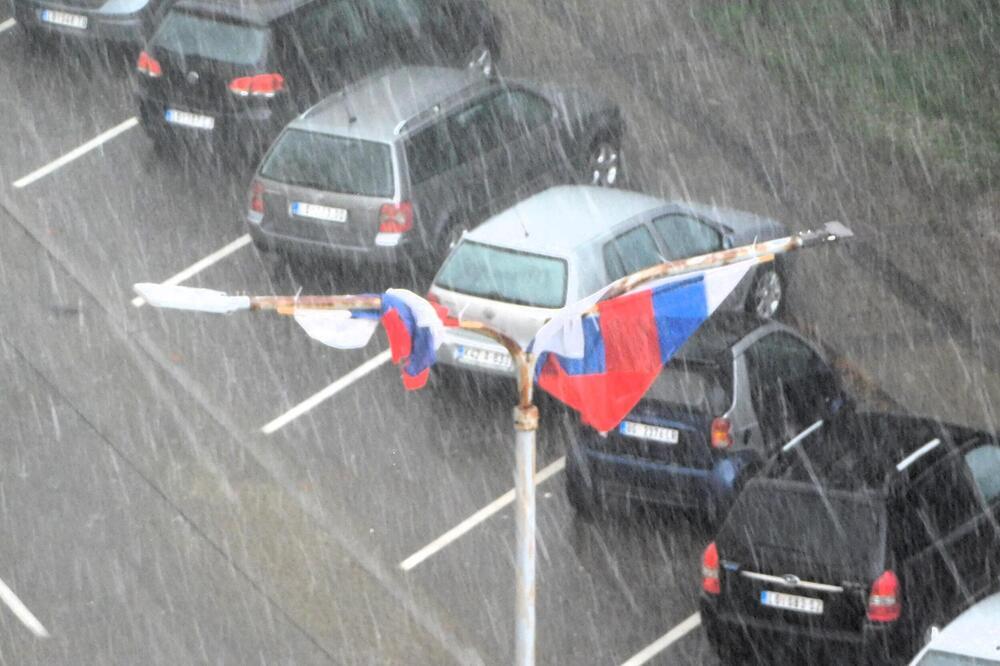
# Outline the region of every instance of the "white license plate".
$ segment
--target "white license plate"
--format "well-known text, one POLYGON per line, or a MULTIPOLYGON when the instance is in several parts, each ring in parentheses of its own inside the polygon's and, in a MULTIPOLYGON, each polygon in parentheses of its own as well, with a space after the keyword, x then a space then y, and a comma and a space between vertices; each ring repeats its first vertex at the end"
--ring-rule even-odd
POLYGON ((679 440, 679 431, 675 429, 628 421, 623 421, 618 428, 621 434, 631 437, 656 441, 669 444, 676 444, 679 440))
POLYGON ((175 109, 166 109, 164 116, 166 121, 170 123, 199 129, 210 130, 214 129, 215 120, 213 117, 175 109))
POLYGON ((292 202, 290 205, 290 213, 295 216, 304 217, 327 221, 338 222, 342 223, 347 221, 347 210, 339 208, 301 202, 292 202))
POLYGON ((41 10, 40 15, 41 21, 53 24, 83 30, 87 29, 88 22, 88 17, 54 10, 41 10))
POLYGON ((824 600, 766 590, 761 591, 760 600, 762 605, 809 614, 823 614, 824 600))
POLYGON ((506 352, 490 350, 480 349, 472 347, 459 347, 457 357, 460 362, 472 365, 476 365, 482 367, 502 369, 509 369, 513 366, 511 356, 506 352))

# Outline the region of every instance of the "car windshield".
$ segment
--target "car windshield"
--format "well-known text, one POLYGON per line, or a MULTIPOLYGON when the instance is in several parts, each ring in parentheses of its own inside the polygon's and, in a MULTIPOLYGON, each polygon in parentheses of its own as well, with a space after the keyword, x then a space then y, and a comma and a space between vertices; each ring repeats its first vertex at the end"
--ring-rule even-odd
POLYGON ((917 662, 917 666, 1000 666, 1000 661, 995 660, 983 657, 975 657, 946 652, 935 650, 930 650, 917 662))
POLYGON ((466 240, 460 244, 446 261, 435 281, 439 287, 462 293, 517 304, 546 308, 560 308, 566 303, 567 263, 564 259, 499 248, 466 240))
POLYGON ((267 30, 246 24, 226 21, 178 11, 168 13, 152 41, 153 46, 187 56, 198 56, 229 63, 248 65, 260 62, 263 58, 267 40, 267 30))
POLYGON ((390 149, 387 144, 310 132, 290 128, 278 140, 260 169, 263 177, 284 183, 314 188, 332 192, 367 196, 388 197, 394 195, 394 187, 390 149))

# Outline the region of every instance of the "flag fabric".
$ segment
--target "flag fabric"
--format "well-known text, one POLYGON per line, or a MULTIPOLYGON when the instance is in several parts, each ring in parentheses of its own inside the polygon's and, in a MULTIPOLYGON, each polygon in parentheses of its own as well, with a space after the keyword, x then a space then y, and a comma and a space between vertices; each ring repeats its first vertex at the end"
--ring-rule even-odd
POLYGON ((632 410, 655 380, 663 366, 733 290, 757 261, 745 261, 697 273, 664 278, 621 296, 599 302, 601 292, 585 299, 549 321, 534 338, 530 350, 538 355, 536 381, 540 388, 579 412, 582 420, 601 432, 611 431, 632 410), (595 302, 597 314, 580 315, 592 308, 595 302))
POLYGON ((366 346, 380 322, 385 330, 389 341, 393 364, 400 365, 404 386, 410 390, 421 388, 426 382, 438 348, 441 343, 444 324, 433 305, 418 295, 408 290, 390 289, 381 296, 381 311, 315 309, 297 308, 294 313, 294 319, 312 338, 326 345, 342 349, 354 349, 366 346))

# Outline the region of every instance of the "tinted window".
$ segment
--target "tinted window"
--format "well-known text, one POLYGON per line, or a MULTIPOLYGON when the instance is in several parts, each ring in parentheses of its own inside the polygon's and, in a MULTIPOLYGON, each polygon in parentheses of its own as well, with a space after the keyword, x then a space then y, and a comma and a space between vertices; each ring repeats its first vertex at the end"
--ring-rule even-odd
POLYGON ((415 25, 421 21, 423 10, 422 4, 411 0, 366 0, 373 20, 377 22, 379 29, 389 31, 397 31, 415 25))
POLYGON ((557 308, 565 305, 567 273, 567 263, 561 259, 498 248, 478 243, 466 241, 459 244, 446 261, 435 281, 436 285, 450 290, 500 301, 545 308, 557 308))
POLYGON ((731 396, 728 390, 729 384, 728 377, 717 368, 707 364, 683 363, 675 361, 663 368, 656 380, 644 396, 644 400, 655 400, 673 404, 693 407, 710 414, 718 415, 726 411, 731 403, 731 396))
POLYGON ((482 100, 454 114, 449 121, 449 133, 454 143, 460 161, 465 162, 476 158, 480 158, 499 145, 501 138, 498 122, 494 115, 491 100, 482 100))
POLYGON ((352 3, 341 0, 341 2, 324 2, 316 3, 301 16, 295 34, 308 52, 322 51, 337 46, 348 46, 360 40, 364 34, 363 24, 352 3))
POLYGON ((778 380, 789 381, 804 378, 823 370, 825 366, 817 355, 797 338, 786 333, 779 332, 767 335, 752 345, 748 351, 748 355, 756 376, 763 382, 773 382, 778 380))
POLYGON ((525 133, 548 122, 552 116, 551 108, 547 102, 536 95, 520 90, 513 90, 498 95, 494 98, 493 103, 497 119, 501 129, 502 136, 507 136, 525 133))
POLYGON ((175 11, 167 14, 152 41, 156 47, 187 56, 198 56, 236 64, 254 64, 260 62, 264 56, 268 33, 265 29, 242 24, 198 16, 183 12, 175 11))
POLYGON ((916 512, 915 520, 919 521, 926 532, 938 538, 943 537, 964 524, 979 512, 979 502, 975 496, 972 486, 968 468, 962 456, 952 455, 929 469, 917 479, 908 495, 910 505, 916 512))
POLYGON ((454 145, 449 136, 446 123, 437 123, 432 126, 422 130, 409 140, 406 147, 407 160, 412 182, 418 184, 455 166, 457 162, 457 156, 454 145))
POLYGON ((689 216, 680 214, 669 214, 654 219, 653 225, 663 241, 666 248, 667 260, 675 260, 709 253, 722 249, 722 238, 719 232, 701 221, 689 216))
POLYGON ((333 192, 384 197, 393 196, 394 188, 390 147, 386 144, 290 129, 282 134, 266 159, 261 169, 261 176, 285 183, 315 188, 333 192))
POLYGON ((988 503, 993 501, 1000 497, 1000 447, 995 444, 987 444, 973 449, 965 454, 965 462, 969 468, 976 487, 984 501, 988 503))
POLYGON ((603 249, 604 260, 609 280, 614 280, 642 269, 663 262, 650 230, 645 225, 641 225, 629 231, 606 243, 603 249))

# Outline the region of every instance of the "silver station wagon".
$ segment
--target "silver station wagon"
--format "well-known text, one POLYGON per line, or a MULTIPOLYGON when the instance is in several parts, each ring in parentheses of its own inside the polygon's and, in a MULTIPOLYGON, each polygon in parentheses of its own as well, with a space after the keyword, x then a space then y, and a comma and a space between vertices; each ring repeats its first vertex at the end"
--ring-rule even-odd
MULTIPOLYGON (((564 306, 593 293, 614 280, 651 265, 788 235, 782 223, 748 213, 691 203, 671 202, 631 191, 578 185, 552 187, 519 203, 465 234, 447 257, 433 281, 427 297, 445 306, 454 317, 488 323, 526 346, 544 322, 564 306)), ((438 363, 513 377, 512 358, 499 344, 473 332, 448 328, 445 342, 438 351, 438 363)), ((786 267, 779 261, 756 266, 722 307, 728 309, 747 309, 767 319, 778 315, 784 302, 786 267)))

